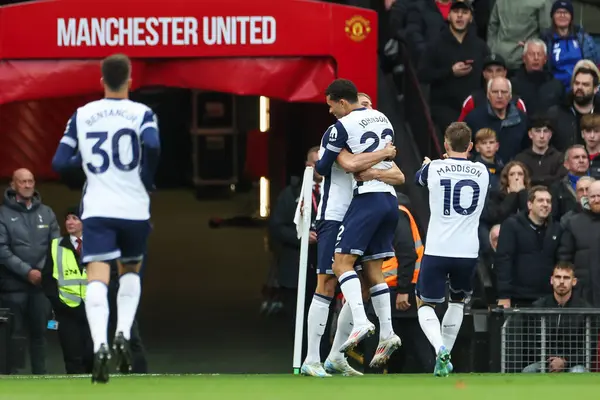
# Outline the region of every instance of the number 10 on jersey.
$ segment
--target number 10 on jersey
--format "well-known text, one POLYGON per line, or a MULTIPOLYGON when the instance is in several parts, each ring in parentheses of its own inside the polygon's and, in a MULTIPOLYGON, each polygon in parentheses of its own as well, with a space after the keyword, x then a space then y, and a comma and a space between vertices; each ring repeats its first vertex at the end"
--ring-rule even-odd
POLYGON ((476 209, 478 205, 480 193, 480 187, 476 181, 469 179, 460 180, 453 185, 451 179, 441 179, 440 183, 444 191, 444 199, 443 212, 447 217, 451 212, 451 208, 458 214, 467 216, 473 213, 476 209), (461 204, 461 194, 464 187, 470 187, 473 191, 471 203, 468 207, 464 208, 461 204))

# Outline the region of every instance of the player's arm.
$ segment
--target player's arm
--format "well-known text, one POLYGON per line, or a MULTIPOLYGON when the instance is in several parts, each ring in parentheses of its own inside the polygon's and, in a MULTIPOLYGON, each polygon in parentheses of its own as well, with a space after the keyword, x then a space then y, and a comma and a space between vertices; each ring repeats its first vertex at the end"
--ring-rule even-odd
POLYGON ((395 232, 393 245, 395 254, 398 263, 397 276, 398 280, 397 287, 398 294, 407 294, 412 290, 412 280, 416 262, 418 257, 416 252, 409 218, 404 211, 399 210, 399 218, 395 232))
POLYGON ((428 181, 428 172, 430 164, 431 161, 426 157, 424 162, 421 168, 416 172, 415 176, 415 180, 416 184, 421 185, 419 186, 427 187, 428 181))
POLYGON ((81 166, 81 157, 78 151, 77 124, 77 112, 75 112, 68 122, 63 136, 60 141, 57 149, 52 161, 52 168, 57 172, 62 172, 71 168, 76 168, 81 166))
POLYGON ((153 111, 149 109, 144 115, 140 128, 143 153, 141 176, 142 181, 147 190, 150 191, 153 189, 155 175, 158 165, 160 157, 160 140, 157 119, 153 111))
POLYGON ((336 162, 346 171, 350 173, 354 173, 366 170, 372 167, 382 161, 388 159, 393 159, 396 154, 396 149, 394 145, 389 144, 384 149, 369 153, 363 153, 354 155, 345 149, 340 152, 336 162))
POLYGON ((347 131, 341 122, 337 121, 333 126, 329 127, 323 138, 323 146, 325 150, 322 156, 315 166, 316 171, 323 176, 329 176, 333 165, 336 161, 340 153, 345 146, 348 138, 347 131))
POLYGON ((364 171, 355 174, 355 179, 358 181, 364 181, 377 180, 385 183, 391 185, 402 185, 405 181, 405 176, 396 164, 392 161, 392 168, 384 170, 380 169, 370 168, 364 171))

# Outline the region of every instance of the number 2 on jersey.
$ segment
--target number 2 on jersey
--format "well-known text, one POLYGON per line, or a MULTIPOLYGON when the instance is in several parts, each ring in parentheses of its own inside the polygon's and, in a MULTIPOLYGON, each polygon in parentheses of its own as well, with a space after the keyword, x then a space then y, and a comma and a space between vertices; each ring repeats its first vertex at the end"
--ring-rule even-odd
POLYGON ((480 193, 480 186, 473 180, 469 179, 459 180, 452 188, 452 181, 449 179, 443 179, 439 181, 444 190, 444 207, 443 212, 446 216, 450 215, 450 207, 452 207, 456 213, 467 216, 473 213, 477 209, 480 193), (461 196, 461 192, 464 187, 469 187, 473 189, 473 194, 470 206, 465 208, 460 204, 461 196))
MULTIPOLYGON (((378 147, 380 143, 380 137, 375 132, 369 131, 364 133, 361 137, 360 142, 362 144, 366 143, 368 139, 372 139, 374 141, 364 151, 364 153, 369 153, 375 151, 378 147)), ((381 140, 385 140, 389 136, 393 142, 393 131, 390 129, 384 129, 381 133, 381 140)))
POLYGON ((99 174, 106 172, 110 166, 112 157, 112 163, 119 171, 129 171, 137 167, 140 161, 140 149, 138 137, 135 131, 128 129, 121 129, 114 134, 111 141, 111 156, 101 147, 106 141, 108 137, 108 132, 87 132, 86 139, 92 139, 96 140, 91 150, 92 154, 99 155, 102 159, 101 165, 95 165, 90 162, 86 164, 87 169, 92 173, 99 174), (119 149, 120 141, 122 137, 129 137, 131 141, 131 146, 133 155, 131 161, 125 164, 121 161, 119 149))

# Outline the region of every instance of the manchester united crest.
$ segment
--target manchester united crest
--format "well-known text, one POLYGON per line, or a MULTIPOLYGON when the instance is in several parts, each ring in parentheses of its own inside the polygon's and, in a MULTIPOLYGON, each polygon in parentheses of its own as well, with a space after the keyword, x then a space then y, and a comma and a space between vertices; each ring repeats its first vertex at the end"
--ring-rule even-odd
POLYGON ((346 21, 345 25, 345 31, 350 39, 356 42, 361 42, 367 37, 371 30, 370 24, 370 20, 358 15, 353 17, 346 21))

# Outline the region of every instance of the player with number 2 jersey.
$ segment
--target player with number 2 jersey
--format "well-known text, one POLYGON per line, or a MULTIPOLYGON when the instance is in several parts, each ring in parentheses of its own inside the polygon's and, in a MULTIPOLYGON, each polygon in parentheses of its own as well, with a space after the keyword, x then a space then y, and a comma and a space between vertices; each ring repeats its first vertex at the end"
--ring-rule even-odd
POLYGON ((87 266, 88 283, 85 303, 87 316, 94 345, 94 364, 91 381, 105 383, 109 380, 107 365, 111 357, 108 347, 107 331, 108 313, 107 287, 110 274, 110 261, 117 260, 120 275, 117 302, 118 313, 116 334, 112 348, 117 360, 117 367, 123 374, 131 371, 131 354, 129 343, 131 328, 138 306, 141 289, 139 271, 150 231, 150 202, 148 192, 153 188, 153 180, 159 157, 160 145, 156 116, 148 106, 128 100, 131 83, 131 63, 128 57, 121 55, 114 55, 102 60, 102 81, 105 92, 104 99, 92 102, 78 109, 69 121, 53 160, 54 169, 61 172, 71 167, 83 167, 87 180, 82 199, 83 244, 82 260, 87 266))
POLYGON ((422 167, 416 174, 417 184, 427 187, 429 191, 430 218, 427 239, 416 288, 418 312, 418 318, 422 329, 432 345, 437 355, 436 363, 434 376, 447 376, 453 369, 450 359, 450 353, 454 344, 462 323, 465 299, 472 293, 472 279, 475 271, 479 249, 478 230, 480 217, 486 200, 489 183, 489 173, 483 163, 470 161, 467 156, 473 145, 471 141, 471 131, 465 123, 452 123, 446 130, 444 145, 448 155, 446 159, 431 161, 426 158, 422 167), (446 292, 446 283, 449 278, 450 289, 449 304, 441 326, 434 309, 435 305, 445 302, 446 292))

